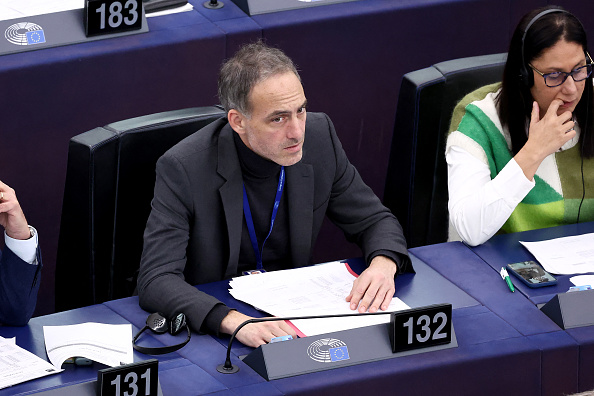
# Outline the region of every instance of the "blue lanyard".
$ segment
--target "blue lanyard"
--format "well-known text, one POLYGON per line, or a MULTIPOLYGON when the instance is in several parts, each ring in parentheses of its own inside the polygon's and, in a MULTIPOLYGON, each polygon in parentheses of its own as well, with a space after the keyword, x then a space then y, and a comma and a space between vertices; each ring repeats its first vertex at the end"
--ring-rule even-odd
POLYGON ((262 270, 263 268, 262 253, 266 242, 272 231, 274 223, 278 210, 284 186, 285 176, 284 166, 281 166, 279 178, 270 224, 270 229, 262 245, 262 250, 259 249, 254 227, 253 221, 246 192, 245 185, 243 185, 243 208, 249 235, 255 255, 257 263, 257 269, 262 270))

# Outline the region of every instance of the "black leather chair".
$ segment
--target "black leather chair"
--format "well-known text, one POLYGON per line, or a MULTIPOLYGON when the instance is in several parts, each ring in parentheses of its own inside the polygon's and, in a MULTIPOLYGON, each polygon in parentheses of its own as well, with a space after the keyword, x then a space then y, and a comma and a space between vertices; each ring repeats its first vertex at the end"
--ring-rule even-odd
POLYGON ((404 76, 400 89, 385 190, 384 202, 398 218, 402 225, 409 247, 445 242, 448 235, 448 215, 447 168, 445 160, 445 143, 453 110, 455 106, 465 95, 482 86, 500 81, 507 54, 497 54, 457 59, 440 63, 424 69, 408 73, 404 76))
POLYGON ((65 310, 132 295, 135 289, 143 242, 143 233, 150 210, 155 180, 155 165, 158 158, 168 149, 184 138, 224 115, 224 111, 217 107, 203 107, 160 113, 121 121, 83 133, 72 138, 69 144, 67 171, 56 265, 56 310, 65 310))

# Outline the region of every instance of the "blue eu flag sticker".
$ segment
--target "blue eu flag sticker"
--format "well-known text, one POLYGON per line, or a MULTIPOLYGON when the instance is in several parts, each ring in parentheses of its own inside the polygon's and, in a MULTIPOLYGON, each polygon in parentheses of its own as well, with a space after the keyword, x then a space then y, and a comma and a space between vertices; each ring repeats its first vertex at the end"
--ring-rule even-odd
POLYGON ((335 362, 350 359, 347 346, 343 346, 334 348, 330 348, 329 351, 330 357, 332 362, 335 362))
POLYGON ((46 42, 43 30, 37 30, 33 31, 30 31, 26 32, 27 44, 30 45, 44 43, 46 42))

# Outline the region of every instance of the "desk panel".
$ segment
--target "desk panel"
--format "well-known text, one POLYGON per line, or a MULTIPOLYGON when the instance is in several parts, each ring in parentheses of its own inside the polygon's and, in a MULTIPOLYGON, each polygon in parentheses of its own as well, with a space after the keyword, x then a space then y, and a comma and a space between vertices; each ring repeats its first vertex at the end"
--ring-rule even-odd
MULTIPOLYGON (((581 343, 564 332, 520 292, 511 293, 497 271, 488 265, 467 246, 459 242, 451 242, 410 249, 410 253, 420 258, 433 268, 464 290, 503 320, 528 338, 540 352, 542 395, 555 395, 571 393, 578 391, 578 380, 582 365, 581 356, 581 343)), ((505 247, 499 246, 498 251, 503 251, 505 247)), ((586 390, 580 386, 579 390, 586 390)))
MULTIPOLYGON (((183 348, 175 353, 159 356, 161 382, 165 394, 186 395, 192 394, 243 395, 321 394, 325 393, 393 395, 395 387, 404 394, 436 394, 445 395, 476 394, 496 395, 505 394, 511 389, 521 395, 544 395, 544 383, 554 377, 545 375, 545 370, 551 371, 555 363, 564 366, 554 376, 556 389, 575 391, 577 374, 571 365, 564 363, 570 358, 576 362, 577 347, 574 341, 563 332, 559 332, 564 342, 560 342, 556 334, 543 335, 552 338, 545 343, 536 336, 526 337, 505 319, 458 288, 423 261, 413 256, 416 273, 398 277, 397 288, 409 301, 440 302, 447 300, 454 304, 453 321, 459 344, 457 348, 407 356, 267 382, 237 357, 252 348, 233 347, 232 359, 241 369, 236 375, 221 374, 216 371, 216 366, 224 361, 227 342, 207 335, 193 334, 191 341, 183 348), (419 299, 413 297, 420 290, 431 290, 419 299), (428 300, 428 294, 434 301, 428 300)), ((90 321, 110 323, 132 323, 135 331, 144 324, 148 313, 139 308, 137 296, 33 319, 28 326, 20 328, 0 328, 0 334, 7 336, 16 335, 18 343, 45 357, 41 325, 68 324, 90 321)), ((64 373, 29 382, 0 392, 0 396, 71 384, 95 378, 98 366, 88 367, 75 367, 64 373)), ((199 286, 236 307, 244 304, 230 299, 225 281, 199 286)), ((149 333, 143 341, 153 346, 180 342, 169 335, 153 336, 149 333)), ((362 267, 362 261, 350 260, 352 267, 362 267)), ((144 360, 150 356, 135 353, 135 360, 144 360)), ((257 311, 243 311, 260 317, 257 311)))
POLYGON ((523 335, 530 335, 558 331, 559 327, 545 315, 520 293, 511 293, 506 284, 501 278, 499 273, 484 263, 482 259, 474 254, 467 246, 459 242, 451 242, 410 249, 411 254, 418 257, 445 277, 495 313, 511 324, 523 335))
MULTIPOLYGON (((159 356, 159 360, 163 356, 181 356, 205 372, 210 377, 225 388, 235 388, 240 386, 265 382, 265 380, 235 357, 234 364, 239 364, 243 369, 235 375, 220 374, 216 369, 217 365, 225 362, 226 348, 228 344, 228 337, 225 342, 205 334, 198 334, 193 331, 191 341, 177 352, 159 356)), ((112 301, 103 304, 116 312, 136 326, 143 326, 149 313, 141 309, 138 304, 138 296, 112 301)), ((142 345, 155 346, 173 345, 182 342, 186 336, 185 331, 173 337, 169 333, 154 336, 152 341, 141 338, 142 345)), ((221 281, 216 283, 220 290, 226 292, 225 286, 221 281)), ((252 350, 237 343, 238 347, 242 347, 248 351, 252 350)), ((145 359, 151 356, 141 354, 145 359)))
MULTIPOLYGON (((416 257, 412 256, 411 258, 416 274, 406 273, 396 277, 396 290, 395 295, 411 307, 418 307, 446 302, 451 303, 454 309, 475 306, 480 306, 479 302, 463 291, 416 257)), ((261 317, 265 315, 251 306, 235 299, 228 292, 228 280, 195 286, 200 290, 215 297, 227 305, 247 315, 255 317, 261 317)), ((359 258, 346 260, 354 271, 360 274, 365 268, 365 262, 359 258)), ((234 340, 233 352, 238 356, 248 354, 252 350, 234 340)), ((228 338, 219 339, 222 345, 228 346, 228 338)))
MULTIPOLYGON (((594 222, 590 222, 535 230, 511 234, 496 235, 485 243, 479 246, 471 248, 474 253, 490 266, 494 273, 500 268, 508 263, 535 259, 518 241, 537 241, 594 232, 594 222)), ((594 378, 592 374, 594 370, 594 326, 571 329, 560 332, 550 333, 558 341, 557 333, 564 333, 571 337, 579 347, 578 364, 578 391, 584 391, 594 389, 594 378)), ((532 305, 547 303, 555 294, 566 292, 571 285, 568 275, 559 275, 557 285, 533 289, 523 285, 518 281, 514 281, 516 287, 532 305)), ((512 326, 517 327, 521 318, 509 319, 512 326)), ((552 362, 549 375, 561 366, 552 362)), ((539 323, 540 332, 545 333, 549 331, 549 326, 540 328, 539 323)), ((551 321, 558 331, 560 328, 551 321)), ((539 343, 540 347, 547 344, 539 343)), ((544 366, 542 370, 548 370, 544 366)))
MULTIPOLYGON (((412 259, 416 274, 406 274, 396 277, 396 295, 412 306, 417 306, 446 301, 454 304, 453 320, 459 344, 459 348, 398 358, 277 380, 269 382, 283 394, 318 394, 322 393, 367 394, 371 392, 379 394, 393 394, 394 386, 404 394, 423 394, 438 393, 442 395, 477 394, 502 394, 512 388, 520 394, 541 394, 541 350, 536 344, 472 297, 464 292, 413 254, 412 259)), ((228 293, 227 280, 196 287, 249 315, 262 317, 262 313, 241 302, 234 300, 228 293)), ((572 352, 576 361, 577 345, 570 339, 569 345, 564 345, 565 349, 556 347, 552 348, 555 358, 567 359, 572 352)), ((236 357, 250 352, 252 349, 236 344, 232 347, 233 362, 241 367, 240 372, 252 370, 236 357)), ((361 272, 365 266, 362 260, 348 260, 350 266, 357 272, 361 272)), ((253 387, 260 390, 259 384, 251 384, 246 388, 231 388, 239 394, 253 387)), ((569 389, 563 375, 555 377, 565 389, 569 389)), ((576 390, 577 374, 573 370, 573 389, 576 390)), ((222 345, 227 345, 228 339, 221 339, 222 345)))
POLYGON ((224 7, 217 9, 208 9, 203 6, 204 0, 188 0, 193 5, 195 10, 206 18, 219 28, 226 35, 226 42, 225 49, 227 58, 231 57, 243 44, 255 41, 262 38, 262 31, 260 26, 234 3, 230 0, 224 2, 224 7))
POLYGON ((460 344, 458 348, 391 359, 307 375, 307 381, 303 376, 270 381, 285 394, 299 394, 391 395, 395 394, 414 395, 497 395, 510 394, 508 390, 513 389, 514 394, 533 395, 540 395, 540 354, 527 339, 521 336, 493 313, 488 312, 459 320, 454 315, 454 324, 460 344), (502 339, 494 339, 487 342, 467 343, 467 335, 475 332, 474 325, 484 329, 490 326, 495 331, 502 333, 511 332, 502 339), (517 337, 509 338, 514 332, 517 337))
MULTIPOLYGON (((536 260, 534 257, 519 241, 531 242, 557 238, 567 236, 577 235, 594 232, 594 222, 590 222, 535 230, 511 234, 496 235, 488 241, 481 245, 471 248, 473 252, 483 259, 490 266, 498 272, 500 268, 510 263, 529 260, 536 260)), ((530 288, 522 283, 510 274, 516 288, 526 296, 535 304, 542 304, 548 302, 552 297, 558 293, 564 293, 573 285, 568 279, 572 276, 564 275, 555 275, 558 280, 557 285, 538 288, 530 288)))
POLYGON ((589 327, 584 327, 565 330, 567 334, 571 336, 579 345, 579 360, 578 381, 580 391, 584 391, 594 389, 594 376, 592 375, 594 368, 594 326, 587 326, 589 327))
MULTIPOLYGON (((88 322, 96 322, 112 324, 125 324, 129 322, 108 307, 97 305, 40 317, 33 318, 26 327, 0 327, 0 335, 5 338, 16 337, 16 343, 21 347, 28 350, 43 359, 48 360, 46 352, 43 331, 43 326, 67 325, 88 322)), ((16 385, 12 387, 0 390, 0 396, 26 394, 33 391, 69 385, 96 379, 98 369, 107 368, 104 364, 95 363, 91 366, 82 366, 66 365, 64 372, 16 385)), ((191 365, 187 360, 185 364, 172 362, 180 359, 180 355, 170 354, 159 360, 161 373, 161 361, 165 370, 176 368, 180 365, 191 365)), ((146 360, 147 356, 134 351, 134 361, 146 360)), ((139 329, 133 326, 132 332, 135 332, 139 329)))

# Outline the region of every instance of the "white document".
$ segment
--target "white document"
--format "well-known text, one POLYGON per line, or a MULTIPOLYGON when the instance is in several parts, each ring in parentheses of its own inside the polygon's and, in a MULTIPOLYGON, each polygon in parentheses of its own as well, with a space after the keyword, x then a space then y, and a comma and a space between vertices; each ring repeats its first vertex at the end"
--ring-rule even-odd
POLYGON ((60 368, 65 360, 72 357, 83 357, 113 367, 125 364, 133 363, 132 328, 130 324, 115 325, 98 323, 84 323, 75 325, 57 326, 43 326, 46 349, 50 362, 60 368))
POLYGON ((565 237, 537 242, 524 242, 520 241, 535 257, 544 268, 550 273, 562 275, 581 274, 590 272, 594 272, 594 233, 565 237))
POLYGON ((193 5, 189 3, 185 4, 185 5, 161 11, 150 12, 145 14, 147 18, 160 16, 178 13, 192 11, 193 9, 193 5))
POLYGON ((579 276, 574 276, 570 278, 570 281, 576 286, 590 286, 594 288, 594 275, 577 275, 579 276))
POLYGON ((0 389, 4 388, 34 379, 61 372, 62 370, 55 367, 49 363, 30 352, 16 345, 14 339, 5 339, 0 336, 0 389))
MULTIPOLYGON (((352 288, 353 282, 357 277, 349 269, 345 263, 333 262, 320 265, 288 270, 277 271, 254 275, 250 275, 234 278, 230 282, 230 294, 235 298, 277 317, 296 317, 320 315, 352 314, 357 312, 350 310, 350 303, 345 301, 352 288)), ((291 323, 304 335, 309 336, 389 322, 390 314, 370 316, 296 320, 291 323)), ((408 309, 407 305, 398 298, 394 297, 387 312, 408 309)))
POLYGON ((0 20, 6 20, 31 16, 58 12, 84 8, 84 0, 0 0, 0 20))

